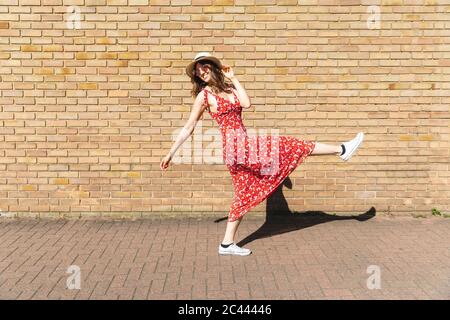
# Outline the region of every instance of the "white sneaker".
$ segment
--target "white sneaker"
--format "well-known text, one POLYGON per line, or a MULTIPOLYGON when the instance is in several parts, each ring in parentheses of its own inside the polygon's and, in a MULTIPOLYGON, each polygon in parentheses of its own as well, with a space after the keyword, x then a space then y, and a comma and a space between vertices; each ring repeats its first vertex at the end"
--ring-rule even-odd
POLYGON ((251 254, 251 250, 239 247, 235 244, 234 243, 232 244, 226 248, 225 248, 220 245, 219 244, 219 249, 218 251, 220 255, 233 255, 246 256, 251 254))
POLYGON ((364 134, 363 132, 359 132, 354 139, 351 140, 343 143, 345 147, 345 151, 343 155, 340 155, 341 159, 345 160, 343 161, 348 161, 353 155, 361 144, 364 138, 364 134))

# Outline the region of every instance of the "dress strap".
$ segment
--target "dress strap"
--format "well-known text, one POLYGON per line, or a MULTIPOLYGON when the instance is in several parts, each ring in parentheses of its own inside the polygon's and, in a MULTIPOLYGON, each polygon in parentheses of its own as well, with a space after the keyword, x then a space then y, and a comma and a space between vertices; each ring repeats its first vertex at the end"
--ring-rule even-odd
POLYGON ((209 106, 207 94, 208 90, 205 89, 205 88, 201 91, 204 91, 204 105, 208 106, 207 107, 209 106))
POLYGON ((211 94, 215 96, 215 94, 211 91, 209 91, 209 90, 205 88, 202 90, 206 91, 206 92, 211 94))
POLYGON ((232 87, 231 89, 233 94, 235 98, 234 103, 237 103, 238 99, 235 93, 235 89, 234 91, 232 87))
POLYGON ((239 102, 240 105, 240 101, 236 94, 234 89, 232 87, 231 90, 234 96, 234 104, 237 104, 239 102))

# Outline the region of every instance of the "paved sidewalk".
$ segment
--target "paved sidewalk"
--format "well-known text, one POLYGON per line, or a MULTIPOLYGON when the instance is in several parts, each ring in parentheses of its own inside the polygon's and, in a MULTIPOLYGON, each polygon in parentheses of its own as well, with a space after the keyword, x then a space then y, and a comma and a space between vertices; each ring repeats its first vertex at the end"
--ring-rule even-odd
POLYGON ((0 299, 450 299, 450 218, 386 218, 357 219, 318 214, 272 219, 265 224, 263 217, 252 217, 249 213, 239 228, 238 239, 254 252, 248 257, 219 256, 216 250, 225 230, 226 221, 215 222, 215 218, 151 219, 115 221, 111 220, 28 220, 0 219, 0 299), (79 266, 81 273, 80 280, 81 289, 67 290, 68 268, 72 265, 79 266), (367 284, 377 286, 377 269, 381 288, 369 289, 367 284))

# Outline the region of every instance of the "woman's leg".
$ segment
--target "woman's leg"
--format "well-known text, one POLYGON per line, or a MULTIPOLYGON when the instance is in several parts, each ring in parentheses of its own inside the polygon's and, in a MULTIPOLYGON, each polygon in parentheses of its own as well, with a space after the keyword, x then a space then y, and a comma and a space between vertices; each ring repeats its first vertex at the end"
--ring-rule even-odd
POLYGON ((251 249, 242 248, 238 247, 234 242, 237 229, 243 217, 241 216, 240 218, 232 222, 228 221, 224 238, 221 245, 219 245, 219 251, 218 249, 219 254, 224 255, 233 255, 246 256, 252 253, 251 249))
POLYGON ((232 222, 228 221, 224 238, 222 242, 224 245, 234 242, 237 229, 243 217, 240 218, 232 222))
POLYGON ((315 148, 311 154, 312 155, 321 155, 332 154, 336 154, 340 155, 342 151, 342 149, 341 145, 330 145, 322 143, 316 142, 315 148))

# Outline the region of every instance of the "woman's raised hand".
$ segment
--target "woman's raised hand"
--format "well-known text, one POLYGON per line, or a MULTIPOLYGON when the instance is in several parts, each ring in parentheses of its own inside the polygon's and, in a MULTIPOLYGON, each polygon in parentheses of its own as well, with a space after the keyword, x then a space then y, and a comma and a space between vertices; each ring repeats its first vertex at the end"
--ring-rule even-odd
POLYGON ((223 66, 222 71, 225 77, 226 77, 231 80, 232 79, 234 78, 234 72, 232 68, 232 67, 224 65, 223 66))

